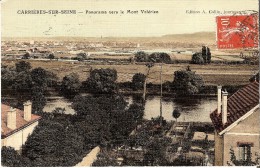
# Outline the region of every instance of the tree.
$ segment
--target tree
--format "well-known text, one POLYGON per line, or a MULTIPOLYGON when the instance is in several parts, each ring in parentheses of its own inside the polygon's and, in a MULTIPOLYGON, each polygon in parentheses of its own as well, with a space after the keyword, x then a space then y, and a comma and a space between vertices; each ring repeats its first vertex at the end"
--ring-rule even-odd
POLYGON ((166 63, 171 63, 171 59, 169 55, 169 54, 162 52, 155 52, 156 53, 152 53, 150 56, 149 54, 149 62, 166 63))
POLYGON ((202 46, 202 51, 201 49, 202 53, 201 51, 202 54, 203 62, 206 63, 207 57, 207 50, 206 46, 202 46))
POLYGON ((29 59, 30 57, 30 55, 27 51, 22 57, 22 59, 29 59))
POLYGON ((205 46, 202 46, 202 48, 201 52, 197 52, 192 55, 191 63, 194 64, 202 64, 211 63, 211 55, 210 48, 205 46))
POLYGON ((136 122, 136 118, 141 117, 142 113, 137 107, 131 107, 130 111, 127 107, 127 104, 122 96, 114 94, 110 95, 106 95, 99 95, 93 96, 94 95, 83 96, 77 95, 73 100, 72 107, 75 111, 78 118, 76 122, 79 127, 86 131, 81 131, 84 137, 86 142, 90 142, 95 144, 99 143, 105 146, 109 143, 113 143, 114 145, 118 145, 122 143, 128 136, 131 131, 135 128, 136 122), (136 112, 138 115, 134 116, 136 112))
POLYGON ((140 73, 137 73, 133 76, 132 81, 132 86, 133 90, 139 90, 143 88, 143 85, 145 81, 146 76, 144 74, 140 73))
POLYGON ((145 148, 147 149, 147 151, 144 156, 144 159, 145 165, 157 166, 164 165, 166 162, 165 155, 166 157, 166 150, 167 146, 169 146, 172 141, 171 138, 167 137, 159 138, 161 137, 153 137, 153 138, 149 140, 149 142, 145 148))
POLYGON ((179 109, 174 109, 173 114, 172 112, 172 116, 176 119, 176 124, 177 122, 178 117, 179 118, 181 114, 179 109))
POLYGON ((78 53, 76 58, 77 58, 78 61, 82 61, 86 59, 87 57, 86 53, 78 53))
POLYGON ((80 82, 78 74, 75 73, 71 73, 71 74, 65 76, 62 81, 61 88, 62 93, 67 97, 74 97, 79 91, 81 86, 81 82, 80 82))
POLYGON ((95 69, 90 72, 90 77, 87 79, 86 84, 87 85, 86 88, 92 93, 115 93, 118 91, 118 87, 116 83, 117 77, 117 72, 115 69, 111 69, 107 68, 108 69, 95 69))
POLYGON ((48 82, 48 77, 47 73, 48 74, 46 70, 40 67, 36 68, 31 71, 31 76, 33 83, 33 85, 39 87, 43 88, 43 90, 45 90, 47 86, 48 82))
POLYGON ((31 165, 31 163, 29 159, 24 157, 23 157, 16 152, 14 148, 10 147, 3 146, 1 149, 1 162, 2 166, 11 167, 30 167, 31 165))
POLYGON ((131 104, 128 110, 129 113, 132 114, 133 118, 136 120, 142 120, 144 113, 144 107, 135 103, 133 104, 131 104))
POLYGON ((192 58, 191 63, 194 64, 203 64, 204 62, 203 58, 201 53, 194 53, 192 56, 192 58))
POLYGON ((1 66, 1 85, 2 91, 8 91, 8 90, 13 83, 14 83, 16 75, 17 75, 17 72, 13 69, 7 67, 1 66))
POLYGON ((181 95, 188 95, 195 94, 199 93, 201 89, 204 85, 204 82, 201 76, 197 75, 194 71, 180 70, 174 72, 174 77, 173 86, 176 93, 176 94, 181 95))
POLYGON ((22 61, 20 61, 16 63, 15 66, 17 72, 21 72, 26 71, 24 72, 29 72, 32 67, 31 66, 30 62, 22 61))
POLYGON ((138 62, 147 62, 148 60, 148 54, 143 51, 137 51, 139 52, 135 53, 135 60, 138 62))
POLYGON ((68 167, 69 166, 75 166, 79 162, 80 162, 82 158, 84 153, 83 148, 84 141, 83 137, 79 136, 76 130, 72 124, 68 119, 67 115, 56 114, 52 119, 45 117, 41 120, 38 126, 34 131, 28 138, 22 150, 22 155, 27 157, 33 161, 33 166, 49 167, 64 166, 68 167))
POLYGON ((32 85, 33 85, 32 79, 30 73, 23 71, 18 73, 17 74, 13 82, 12 87, 15 91, 16 92, 21 95, 25 93, 30 93, 32 85))
POLYGON ((33 86, 35 87, 32 87, 32 97, 31 95, 32 103, 32 112, 36 114, 40 113, 42 112, 44 107, 46 104, 46 99, 44 95, 44 91, 43 88, 37 86, 33 86))
POLYGON ((52 53, 48 55, 48 58, 51 60, 55 58, 54 54, 52 53))
POLYGON ((206 55, 207 57, 206 56, 207 60, 207 63, 211 63, 211 55, 210 48, 206 47, 207 51, 206 55))

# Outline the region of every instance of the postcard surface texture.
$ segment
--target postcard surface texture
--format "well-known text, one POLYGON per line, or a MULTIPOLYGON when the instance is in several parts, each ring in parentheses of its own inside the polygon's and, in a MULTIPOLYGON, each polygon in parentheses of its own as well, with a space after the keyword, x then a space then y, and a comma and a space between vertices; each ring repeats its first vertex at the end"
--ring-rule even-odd
POLYGON ((68 167, 95 166, 99 167, 118 166, 253 166, 260 166, 260 121, 259 98, 259 0, 220 0, 216 1, 204 0, 44 0, 1 0, 1 165, 8 167, 68 167))

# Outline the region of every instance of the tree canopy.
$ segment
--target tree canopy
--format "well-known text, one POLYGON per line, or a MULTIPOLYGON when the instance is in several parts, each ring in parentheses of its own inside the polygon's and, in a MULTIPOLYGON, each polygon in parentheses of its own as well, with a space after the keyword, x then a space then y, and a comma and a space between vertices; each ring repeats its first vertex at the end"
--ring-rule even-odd
POLYGON ((132 78, 132 89, 135 90, 141 90, 143 87, 143 85, 145 81, 146 76, 144 74, 140 73, 136 73, 132 78))
POLYGON ((70 98, 70 97, 74 97, 77 93, 78 94, 81 87, 81 82, 80 82, 78 74, 74 73, 72 73, 70 74, 65 76, 62 81, 61 87, 61 91, 63 95, 70 98))
POLYGON ((183 70, 179 70, 174 72, 174 79, 173 83, 174 91, 177 93, 175 94, 188 95, 195 94, 199 93, 201 88, 204 86, 204 82, 201 76, 197 75, 194 71, 183 70))
POLYGON ((117 78, 117 71, 114 69, 108 69, 110 68, 105 69, 101 68, 103 69, 95 69, 90 72, 90 76, 87 80, 85 86, 85 87, 89 92, 94 93, 116 93, 118 90, 118 86, 116 82, 117 78))

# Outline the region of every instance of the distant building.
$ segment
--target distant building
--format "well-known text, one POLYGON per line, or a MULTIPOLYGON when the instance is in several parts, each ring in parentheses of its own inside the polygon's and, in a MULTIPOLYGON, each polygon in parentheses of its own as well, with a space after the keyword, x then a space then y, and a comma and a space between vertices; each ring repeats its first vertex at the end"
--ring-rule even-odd
POLYGON ((249 84, 236 92, 231 96, 227 99, 228 93, 224 91, 221 91, 221 87, 218 87, 218 108, 209 115, 215 128, 215 166, 226 166, 230 159, 230 149, 233 148, 235 155, 237 160, 246 161, 251 157, 254 162, 256 157, 256 152, 259 152, 260 146, 259 147, 260 139, 260 124, 259 97, 259 83, 255 81, 249 84))
POLYGON ((31 113, 32 109, 32 103, 28 101, 24 103, 24 111, 22 111, 18 109, 16 109, 4 104, 1 104, 1 114, 2 112, 1 119, 1 142, 2 146, 8 146, 12 147, 16 150, 20 150, 22 146, 26 141, 28 137, 32 133, 34 129, 38 124, 38 122, 41 117, 37 115, 35 115, 31 113))

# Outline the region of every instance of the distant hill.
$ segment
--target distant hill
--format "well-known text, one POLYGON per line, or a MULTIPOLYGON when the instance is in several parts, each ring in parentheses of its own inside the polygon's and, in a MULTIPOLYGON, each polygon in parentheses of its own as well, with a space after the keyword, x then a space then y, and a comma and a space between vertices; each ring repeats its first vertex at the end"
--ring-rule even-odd
POLYGON ((216 37, 215 32, 196 32, 198 33, 186 34, 176 34, 166 35, 162 36, 162 38, 172 40, 178 42, 192 42, 201 43, 214 44, 216 41, 216 37))

